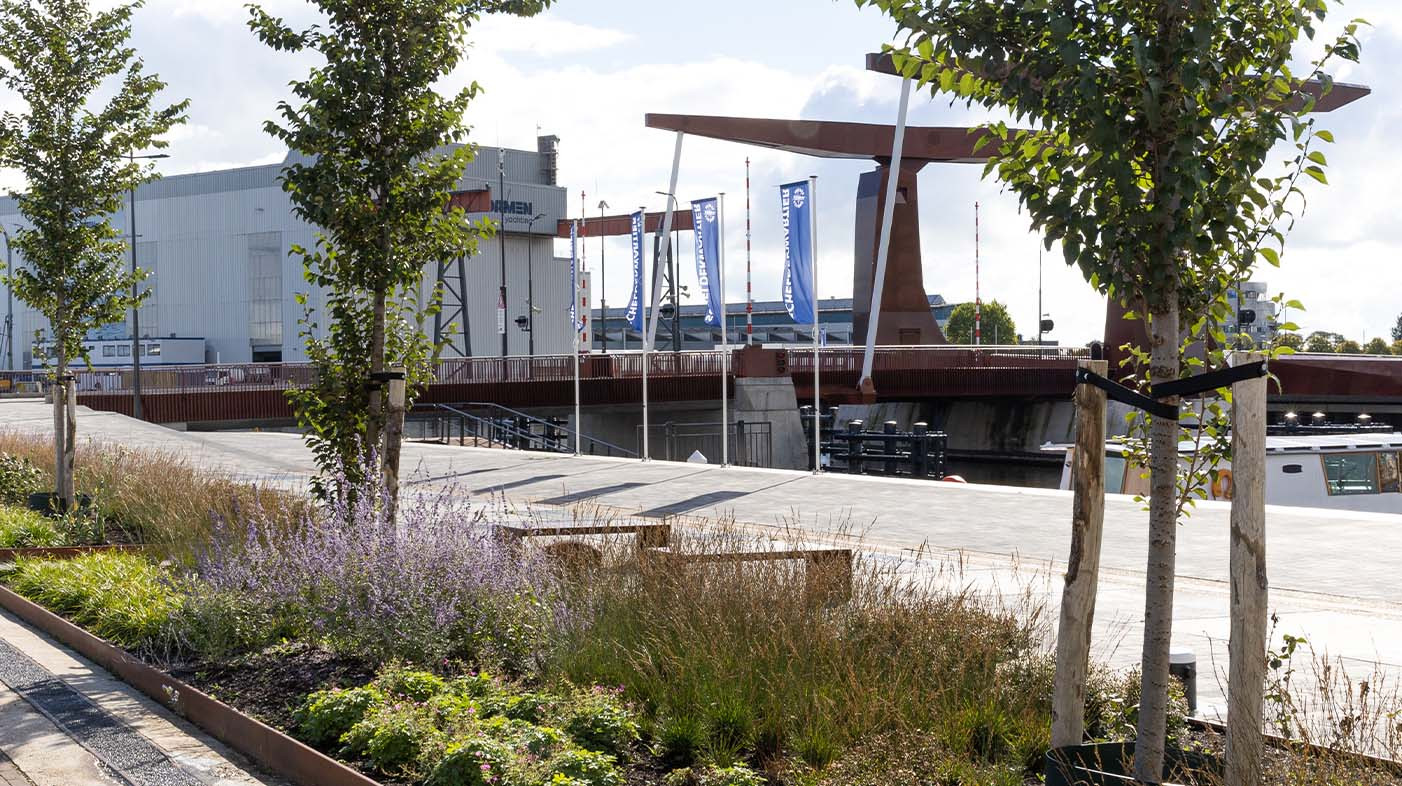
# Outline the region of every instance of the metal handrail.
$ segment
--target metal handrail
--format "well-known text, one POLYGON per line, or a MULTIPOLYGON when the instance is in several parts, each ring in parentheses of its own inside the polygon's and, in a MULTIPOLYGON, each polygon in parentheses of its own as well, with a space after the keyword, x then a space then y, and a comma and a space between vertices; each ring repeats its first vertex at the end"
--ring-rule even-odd
MULTIPOLYGON (((625 456, 638 457, 637 453, 612 443, 579 433, 574 429, 551 422, 499 404, 488 402, 466 402, 457 406, 489 409, 508 414, 514 418, 518 418, 560 431, 567 435, 575 436, 594 445, 606 448, 611 457, 615 451, 625 456)), ((484 422, 491 422, 447 404, 431 404, 432 407, 445 410, 484 422)), ((535 439, 535 435, 522 431, 530 439, 535 439)))
MULTIPOLYGON (((460 418, 486 427, 489 447, 493 441, 492 430, 498 428, 505 437, 510 437, 529 445, 539 440, 542 449, 546 448, 549 442, 543 435, 537 435, 519 428, 511 422, 502 420, 493 420, 466 412, 449 405, 441 404, 429 404, 434 409, 441 410, 452 413, 460 418)), ((506 444, 506 439, 501 439, 502 444, 506 444)))

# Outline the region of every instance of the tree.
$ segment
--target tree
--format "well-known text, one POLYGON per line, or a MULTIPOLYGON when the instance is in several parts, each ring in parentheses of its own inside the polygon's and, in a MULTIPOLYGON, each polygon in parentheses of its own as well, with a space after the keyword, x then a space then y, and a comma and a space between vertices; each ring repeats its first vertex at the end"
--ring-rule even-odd
POLYGON ((1340 334, 1323 331, 1314 331, 1306 338, 1305 351, 1313 353, 1333 353, 1335 349, 1344 339, 1340 334))
POLYGON ((1305 340, 1299 333, 1287 331, 1277 333, 1273 340, 1274 347, 1287 347, 1292 350, 1297 352, 1303 350, 1305 345, 1305 340))
POLYGON ((1390 348, 1393 355, 1402 356, 1402 339, 1398 339, 1393 342, 1390 348))
MULTIPOLYGON (((982 344, 1019 344, 1015 324, 1004 305, 994 300, 983 304, 980 319, 982 344)), ((961 303, 952 310, 945 330, 946 336, 951 343, 970 345, 974 344, 975 303, 961 303)))
POLYGON ((278 51, 317 53, 324 62, 291 86, 299 105, 279 104, 280 119, 265 123, 266 132, 309 158, 284 170, 282 180, 298 216, 321 229, 315 248, 293 248, 303 261, 307 281, 326 291, 331 322, 324 335, 310 310, 303 322, 308 354, 319 372, 316 385, 291 397, 323 474, 321 491, 331 482, 343 493, 358 485, 367 457, 373 455, 392 504, 397 494, 404 402, 391 402, 389 375, 401 367, 408 378, 408 395, 428 379, 434 348, 419 326, 436 309, 439 296, 420 297, 425 265, 470 254, 491 225, 471 226, 460 210, 447 211, 449 196, 474 152, 473 147, 448 147, 467 136, 462 114, 479 89, 474 83, 450 97, 440 96, 434 87, 462 62, 466 32, 482 13, 535 14, 550 0, 311 0, 325 21, 299 33, 254 4, 249 25, 263 43, 278 51), (331 481, 342 474, 349 483, 331 481))
POLYGON ((1395 324, 1391 330, 1391 336, 1394 341, 1402 341, 1402 314, 1399 315, 1395 324))
MULTIPOLYGON (((1258 257, 1278 265, 1285 232, 1302 204, 1297 183, 1303 174, 1323 183, 1326 158, 1314 147, 1333 138, 1307 118, 1314 104, 1289 66, 1293 44, 1326 14, 1326 0, 1204 0, 1193 2, 998 0, 856 0, 858 5, 875 5, 892 17, 904 37, 892 55, 898 69, 931 89, 1031 123, 1033 130, 1015 130, 1000 122, 988 124, 979 142, 995 153, 986 168, 1015 193, 1049 247, 1059 240, 1066 263, 1078 266, 1091 284, 1146 319, 1148 345, 1135 352, 1147 369, 1147 388, 1171 381, 1196 364, 1182 362, 1185 341, 1208 338, 1225 347, 1226 291, 1232 280, 1247 278, 1258 257), (1295 146, 1285 172, 1263 177, 1268 155, 1282 140, 1295 146)), ((1141 706, 1135 756, 1136 776, 1142 782, 1159 783, 1164 752, 1177 519, 1184 506, 1178 469, 1179 424, 1165 417, 1149 421, 1151 488, 1141 706)), ((1304 77, 1328 80, 1321 68, 1330 55, 1357 60, 1356 24, 1351 24, 1304 77)))
POLYGON ((1391 355, 1392 352, 1388 343, 1383 337, 1375 337, 1367 342, 1362 349, 1363 354, 1378 355, 1391 355))
POLYGON ((13 168, 23 175, 27 191, 13 194, 29 226, 14 233, 14 244, 24 264, 6 272, 6 281, 18 298, 45 316, 49 324, 49 361, 54 384, 56 489, 65 506, 73 504, 76 433, 74 392, 68 369, 75 359, 87 360, 82 341, 91 329, 121 321, 138 300, 126 294, 145 274, 125 272, 126 238, 109 222, 128 189, 154 178, 153 171, 125 157, 135 151, 166 146, 161 137, 183 119, 188 100, 158 109, 153 102, 165 85, 158 77, 144 73, 142 62, 128 45, 135 2, 93 13, 85 0, 0 0, 0 81, 23 100, 26 109, 0 117, 0 168, 13 168))
POLYGON ((1362 348, 1358 342, 1350 339, 1345 339, 1338 343, 1334 350, 1336 353, 1345 354, 1362 354, 1362 348))

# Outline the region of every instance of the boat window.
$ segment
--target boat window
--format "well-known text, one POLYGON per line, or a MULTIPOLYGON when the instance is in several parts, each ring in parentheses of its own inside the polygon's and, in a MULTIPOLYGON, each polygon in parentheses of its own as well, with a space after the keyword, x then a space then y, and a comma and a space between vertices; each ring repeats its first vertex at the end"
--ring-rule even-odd
POLYGON ((1121 454, 1107 454, 1105 461, 1105 493, 1122 493, 1123 489, 1126 466, 1126 458, 1121 454))
POLYGON ((1282 467, 1283 474, 1301 474, 1303 471, 1303 466, 1300 464, 1287 464, 1282 467))
POLYGON ((1322 456, 1328 493, 1331 496, 1374 494, 1378 493, 1378 453, 1345 453, 1343 454, 1326 454, 1322 456))
POLYGON ((1399 454, 1390 452, 1379 453, 1379 466, 1380 490, 1384 493, 1397 493, 1402 490, 1402 479, 1399 472, 1399 454))

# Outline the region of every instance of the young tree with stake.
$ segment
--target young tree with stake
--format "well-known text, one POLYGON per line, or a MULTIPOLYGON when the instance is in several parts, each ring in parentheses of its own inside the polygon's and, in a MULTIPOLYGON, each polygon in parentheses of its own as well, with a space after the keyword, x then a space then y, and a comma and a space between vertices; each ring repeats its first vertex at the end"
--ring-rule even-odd
POLYGON ((162 136, 185 118, 188 101, 156 107, 157 94, 166 86, 157 76, 144 73, 143 64, 129 44, 132 12, 142 4, 138 1, 95 13, 84 0, 0 0, 0 82, 19 96, 26 108, 0 116, 0 168, 18 169, 25 181, 24 191, 13 195, 29 226, 13 233, 14 245, 24 263, 6 271, 5 280, 17 297, 47 318, 54 397, 56 489, 65 508, 73 506, 76 433, 74 390, 69 371, 75 359, 87 360, 82 341, 91 329, 125 320, 126 312, 140 301, 128 294, 145 273, 124 270, 130 241, 110 221, 129 189, 155 178, 153 170, 126 157, 134 151, 165 146, 162 136), (99 97, 115 87, 115 94, 101 104, 99 97))
MULTIPOLYGON (((1316 101, 1301 88, 1306 80, 1319 79, 1325 92, 1332 85, 1322 67, 1330 57, 1357 60, 1356 22, 1302 75, 1291 71, 1292 47, 1300 37, 1311 37, 1328 10, 1328 0, 1096 0, 855 0, 860 5, 875 5, 893 18, 905 37, 893 54, 897 67, 934 91, 1009 114, 1033 130, 1015 130, 1000 122, 989 125, 995 155, 987 168, 1014 191, 1049 246, 1059 241, 1067 264, 1077 265, 1093 287, 1130 306, 1147 321, 1147 345, 1138 355, 1147 364, 1147 387, 1176 379, 1202 361, 1184 362, 1184 348, 1195 339, 1225 347, 1226 290, 1260 259, 1277 265, 1285 234, 1303 204, 1298 182, 1302 174, 1324 183, 1325 157, 1314 147, 1333 138, 1307 118, 1316 101), (1293 147, 1282 175, 1261 176, 1269 155, 1281 141, 1293 147)), ((1179 424, 1166 417, 1150 421, 1150 500, 1142 694, 1135 762, 1138 780, 1159 783, 1164 752, 1177 523, 1187 497, 1179 471, 1179 424)))
POLYGON ((420 298, 425 265, 474 253, 477 238, 491 231, 490 225, 472 226, 460 210, 447 211, 449 196, 474 152, 472 147, 447 148, 467 136, 462 114, 479 89, 475 83, 446 98, 435 87, 463 61, 466 30, 484 13, 536 14, 550 0, 310 0, 324 21, 300 32, 252 4, 250 26, 262 42, 278 51, 318 53, 325 62, 291 85, 296 104, 281 102, 278 119, 265 123, 267 132, 310 159, 286 168, 282 181, 298 216, 321 229, 315 248, 293 248, 302 257, 307 281, 327 292, 330 323, 323 334, 309 308, 302 332, 318 376, 314 385, 291 396, 323 474, 318 487, 323 493, 346 493, 364 479, 366 457, 373 457, 392 506, 396 497, 403 418, 408 401, 391 401, 390 370, 404 369, 409 397, 430 377, 434 348, 420 326, 438 308, 439 294, 420 298), (331 489, 326 482, 342 472, 347 487, 331 489))

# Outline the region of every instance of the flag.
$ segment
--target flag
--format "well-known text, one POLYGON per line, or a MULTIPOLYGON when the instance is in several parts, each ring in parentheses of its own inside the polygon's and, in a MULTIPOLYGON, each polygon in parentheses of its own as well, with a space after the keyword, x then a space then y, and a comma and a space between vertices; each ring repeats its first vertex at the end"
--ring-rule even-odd
POLYGON ((583 330, 583 325, 579 317, 578 303, 580 294, 578 260, 578 221, 573 221, 570 227, 571 292, 569 312, 572 326, 577 335, 583 330))
POLYGON ((633 330, 641 332, 643 328, 643 271, 644 215, 641 210, 631 215, 631 243, 633 278, 632 290, 626 314, 627 321, 633 330))
POLYGON ((693 221, 695 241, 695 259, 701 295, 707 306, 705 325, 720 326, 723 306, 723 294, 720 290, 719 266, 720 262, 720 229, 718 203, 716 197, 692 202, 693 221))
POLYGON ((807 180, 780 186, 782 234, 785 264, 782 292, 786 310, 794 321, 801 324, 811 324, 814 319, 815 290, 813 278, 812 245, 812 222, 810 184, 807 180))

